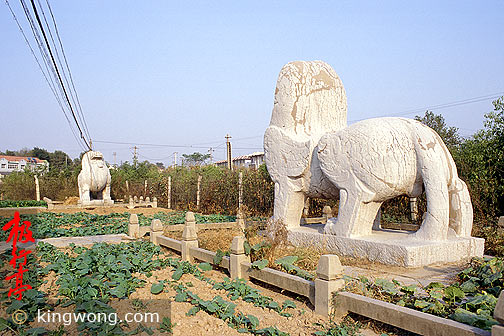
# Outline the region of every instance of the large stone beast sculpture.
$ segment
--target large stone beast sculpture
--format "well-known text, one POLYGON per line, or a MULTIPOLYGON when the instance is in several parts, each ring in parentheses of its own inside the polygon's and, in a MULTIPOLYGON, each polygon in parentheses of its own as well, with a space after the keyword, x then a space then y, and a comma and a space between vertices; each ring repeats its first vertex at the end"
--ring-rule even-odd
POLYGON ((445 145, 434 131, 413 120, 401 118, 385 118, 368 120, 346 127, 347 108, 345 91, 340 79, 329 65, 321 61, 307 62, 290 62, 283 67, 278 78, 271 121, 264 137, 265 157, 268 170, 275 184, 274 219, 282 219, 289 228, 298 228, 306 197, 312 197, 340 199, 338 218, 329 220, 324 232, 345 237, 355 237, 371 234, 373 223, 382 202, 402 194, 418 197, 424 185, 427 196, 428 206, 424 222, 415 237, 423 239, 443 240, 447 238, 450 225, 459 236, 470 236, 472 224, 472 207, 466 186, 457 176, 456 167, 445 145))
POLYGON ((319 140, 317 153, 322 171, 340 191, 340 205, 337 219, 329 219, 324 232, 346 237, 371 235, 372 226, 382 202, 397 196, 404 195, 417 198, 425 188, 427 203, 427 210, 420 229, 413 235, 417 238, 428 240, 446 240, 450 228, 459 236, 470 237, 473 217, 471 203, 468 191, 464 182, 458 178, 455 164, 447 148, 437 133, 428 127, 415 120, 402 118, 377 118, 359 122, 339 131, 326 134, 319 140))
POLYGON ((98 203, 109 204, 113 204, 110 194, 111 175, 101 153, 96 151, 89 151, 82 156, 82 169, 78 176, 78 181, 80 201, 82 205, 92 204, 93 201, 98 200, 98 203))

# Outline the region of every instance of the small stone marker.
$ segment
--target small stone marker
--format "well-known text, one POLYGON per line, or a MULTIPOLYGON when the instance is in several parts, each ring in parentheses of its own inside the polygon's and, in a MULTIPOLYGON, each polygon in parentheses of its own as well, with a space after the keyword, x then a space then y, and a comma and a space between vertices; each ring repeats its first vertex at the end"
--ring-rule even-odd
POLYGON ((326 316, 330 315, 332 308, 332 293, 343 288, 345 283, 342 277, 343 270, 338 255, 322 255, 319 261, 317 269, 317 277, 315 280, 315 313, 326 316))
POLYGON ((190 248, 197 248, 198 246, 195 217, 193 212, 187 212, 186 214, 185 225, 184 230, 182 236, 182 246, 181 257, 182 261, 194 262, 194 260, 190 253, 190 248))
POLYGON ((243 271, 241 264, 244 262, 250 262, 250 257, 245 254, 244 243, 246 240, 244 236, 234 236, 231 246, 230 253, 230 275, 231 279, 240 278, 244 278, 242 279, 248 280, 248 276, 246 272, 243 271))
POLYGON ((131 214, 129 220, 128 231, 128 235, 133 238, 139 238, 140 229, 139 224, 138 214, 131 214))
POLYGON ((158 219, 153 219, 151 223, 151 229, 150 236, 151 242, 152 242, 157 245, 157 238, 163 234, 163 226, 162 222, 158 219))

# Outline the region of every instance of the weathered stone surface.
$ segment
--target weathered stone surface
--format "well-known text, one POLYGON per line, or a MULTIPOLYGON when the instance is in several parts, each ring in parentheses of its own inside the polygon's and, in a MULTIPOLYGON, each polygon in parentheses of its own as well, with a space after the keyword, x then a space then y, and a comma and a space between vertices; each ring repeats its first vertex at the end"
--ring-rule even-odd
MULTIPOLYGON (((375 230, 380 230, 379 214, 381 204, 385 201, 401 195, 418 197, 425 186, 427 201, 427 209, 422 225, 416 233, 408 236, 409 240, 430 241, 452 241, 460 241, 461 247, 455 250, 467 250, 467 242, 476 240, 453 240, 454 237, 470 237, 473 217, 472 205, 466 184, 458 178, 455 164, 447 148, 437 133, 415 120, 403 118, 378 118, 361 121, 346 128, 347 108, 345 91, 340 79, 329 65, 320 61, 308 62, 290 62, 282 68, 277 83, 271 121, 264 136, 265 160, 270 174, 275 184, 274 222, 283 221, 289 229, 298 229, 306 197, 330 198, 339 199, 338 217, 327 219, 325 233, 341 237, 367 237, 375 230)), ((449 256, 462 259, 472 251, 458 256, 449 256)), ((482 243, 478 240, 478 254, 482 243)), ((426 250, 427 255, 433 251, 426 250)))
POLYGON ((336 297, 337 318, 349 311, 364 316, 407 330, 419 335, 440 336, 490 336, 490 332, 465 324, 419 311, 363 296, 352 293, 340 292, 336 297))
POLYGON ((504 336, 504 326, 500 325, 494 325, 493 327, 492 325, 491 335, 494 336, 504 336))
POLYGON ((237 236, 233 238, 230 250, 231 254, 242 255, 240 254, 245 254, 244 245, 245 240, 246 242, 246 238, 242 236, 237 236))
POLYGON ((499 218, 498 225, 499 227, 504 228, 504 216, 500 216, 499 218))
POLYGON ((343 279, 333 280, 329 281, 317 278, 314 282, 315 288, 315 304, 314 302, 315 309, 315 313, 325 316, 328 316, 331 312, 333 307, 332 300, 333 293, 340 290, 345 286, 345 282, 343 279))
POLYGON ((137 214, 131 214, 129 220, 128 231, 128 235, 131 237, 136 238, 140 238, 140 229, 139 222, 137 214))
POLYGON ((427 211, 421 227, 413 236, 419 239, 428 240, 446 240, 450 232, 462 237, 469 237, 471 233, 473 215, 470 197, 465 183, 458 178, 455 164, 447 148, 437 133, 415 120, 403 118, 376 118, 359 122, 338 131, 325 134, 318 143, 318 157, 322 171, 336 188, 340 190, 340 204, 337 219, 329 220, 325 229, 327 233, 345 237, 357 237, 371 234, 373 223, 383 201, 405 194, 415 198, 422 193, 422 185, 426 187, 427 211))
POLYGON ((160 219, 153 219, 151 223, 151 230, 155 232, 159 231, 163 231, 163 225, 160 219))
POLYGON ((429 241, 412 239, 413 233, 409 233, 390 230, 373 231, 372 235, 354 238, 341 237, 324 233, 324 227, 321 223, 288 230, 288 240, 296 246, 315 247, 322 248, 329 253, 333 253, 342 256, 348 256, 358 258, 364 258, 375 262, 406 267, 420 267, 437 263, 452 262, 477 257, 482 257, 484 249, 484 239, 471 237, 451 237, 444 241, 429 241))
POLYGON ((264 134, 265 159, 269 173, 275 184, 274 219, 282 219, 288 227, 298 227, 306 196, 320 197, 324 195, 337 198, 338 192, 321 173, 316 156, 312 159, 312 155, 320 137, 328 132, 335 131, 346 127, 347 108, 346 95, 341 81, 338 76, 329 65, 321 61, 306 62, 302 61, 290 62, 283 67, 279 75, 276 88, 274 105, 270 125, 264 134))
POLYGON ((336 255, 322 255, 319 261, 316 272, 318 278, 329 281, 330 280, 334 280, 338 278, 341 278, 343 269, 339 257, 336 255))
POLYGON ((139 222, 138 215, 136 214, 131 214, 129 219, 129 223, 134 224, 138 224, 139 222))
POLYGON ((91 205, 95 205, 97 200, 103 205, 110 205, 114 203, 110 196, 111 175, 101 153, 97 151, 89 151, 82 156, 82 169, 78 176, 78 180, 80 204, 84 206, 91 205), (99 197, 96 199, 91 199, 91 192, 96 193, 99 197))
POLYGON ((504 291, 501 291, 496 306, 494 310, 494 317, 499 323, 504 324, 504 291))

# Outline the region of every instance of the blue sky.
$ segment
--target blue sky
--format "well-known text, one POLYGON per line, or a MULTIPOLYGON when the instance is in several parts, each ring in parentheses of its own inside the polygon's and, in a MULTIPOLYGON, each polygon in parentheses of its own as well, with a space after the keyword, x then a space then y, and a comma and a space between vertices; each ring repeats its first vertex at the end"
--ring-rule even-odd
MULTIPOLYGON (((276 79, 282 66, 292 60, 322 60, 330 64, 340 76, 347 92, 349 121, 398 113, 504 91, 504 1, 213 1, 73 1, 51 0, 52 7, 92 139, 105 141, 196 146, 191 148, 139 146, 140 159, 159 159, 169 165, 173 153, 207 152, 208 147, 217 148, 213 155, 216 160, 225 158, 224 136, 228 133, 232 136, 233 156, 261 150, 263 133, 270 121, 276 79)), ((62 149, 74 157, 81 152, 58 105, 22 37, 6 5, 0 6, 0 36, 2 43, 0 80, 0 150, 39 146, 49 150, 62 149)), ((468 136, 483 127, 484 114, 492 110, 491 100, 433 111, 443 114, 449 125, 459 127, 462 135, 468 136)), ((131 160, 132 145, 94 143, 111 163, 113 151, 117 153, 117 162, 131 160)), ((28 27, 18 2, 9 0, 20 22, 28 27)))

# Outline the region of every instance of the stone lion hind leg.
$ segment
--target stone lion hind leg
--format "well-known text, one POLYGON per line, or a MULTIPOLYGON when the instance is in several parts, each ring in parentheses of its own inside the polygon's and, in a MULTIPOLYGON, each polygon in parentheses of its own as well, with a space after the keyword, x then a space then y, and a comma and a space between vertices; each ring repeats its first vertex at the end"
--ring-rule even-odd
POLYGON ((449 220, 449 225, 459 237, 470 237, 471 235, 473 220, 473 210, 469 192, 466 183, 459 178, 455 178, 453 183, 449 187, 449 199, 450 203, 449 220))
POLYGON ((414 233, 414 237, 423 240, 447 240, 449 217, 449 197, 447 179, 441 163, 431 158, 423 158, 424 163, 421 168, 427 201, 427 210, 420 229, 414 233))

